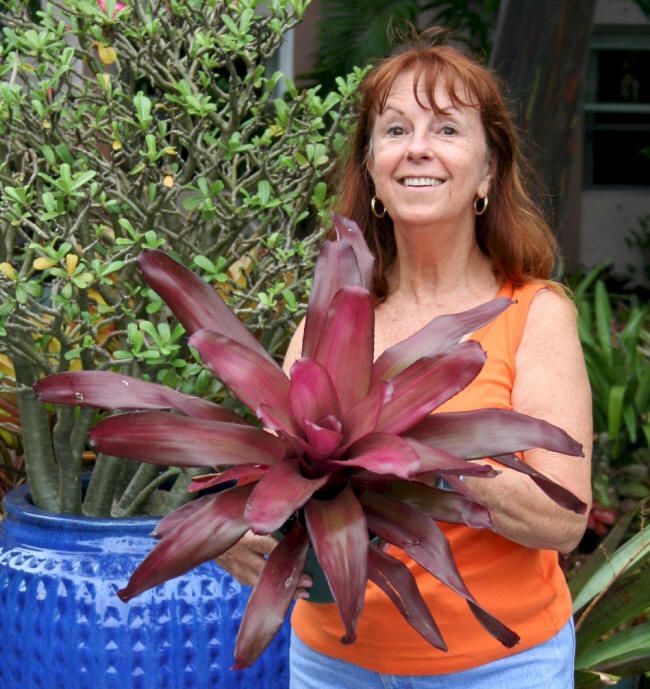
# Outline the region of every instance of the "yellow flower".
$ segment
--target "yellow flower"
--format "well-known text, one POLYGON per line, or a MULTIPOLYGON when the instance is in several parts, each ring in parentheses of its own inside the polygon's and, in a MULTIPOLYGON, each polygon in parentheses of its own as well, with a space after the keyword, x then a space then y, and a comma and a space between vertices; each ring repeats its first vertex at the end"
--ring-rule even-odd
POLYGON ((114 151, 118 151, 122 149, 122 144, 120 141, 116 140, 115 139, 112 143, 112 148, 114 151))
POLYGON ((68 276, 72 276, 74 273, 78 264, 79 258, 76 254, 70 253, 65 256, 66 269, 68 276))
POLYGON ((34 270, 45 270, 57 265, 57 262, 51 259, 44 257, 39 257, 34 260, 33 265, 34 270))
POLYGON ((102 63, 106 65, 113 64, 117 59, 117 54, 114 48, 108 45, 104 45, 103 43, 99 42, 97 46, 99 57, 102 63))
POLYGON ((168 188, 172 188, 174 185, 174 181, 173 176, 168 174, 169 175, 165 175, 163 182, 164 186, 168 188))
POLYGON ((8 262, 0 263, 0 272, 4 274, 8 279, 15 281, 17 277, 16 271, 12 265, 8 262))

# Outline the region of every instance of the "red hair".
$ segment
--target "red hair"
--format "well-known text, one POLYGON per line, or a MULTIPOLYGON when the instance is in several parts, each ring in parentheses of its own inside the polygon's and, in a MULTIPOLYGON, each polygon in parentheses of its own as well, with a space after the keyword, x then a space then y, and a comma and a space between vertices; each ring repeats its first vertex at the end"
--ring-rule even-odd
POLYGON ((549 279, 557 253, 557 242, 539 207, 532 200, 525 187, 523 170, 526 166, 521 153, 517 133, 503 98, 498 78, 488 69, 452 46, 416 43, 405 48, 397 54, 384 60, 366 75, 360 86, 360 99, 357 109, 357 122, 339 180, 338 211, 358 222, 375 257, 374 292, 382 300, 387 294, 387 273, 395 259, 396 250, 392 222, 387 215, 378 220, 371 211, 370 204, 374 191, 367 164, 371 151, 371 134, 377 114, 382 112, 395 79, 405 72, 414 71, 413 92, 418 99, 418 84, 422 82, 430 108, 437 110, 434 95, 435 85, 441 78, 450 90, 449 95, 454 105, 478 108, 494 166, 487 211, 476 219, 476 237, 479 247, 490 260, 495 271, 504 278, 518 285, 533 279, 549 279))

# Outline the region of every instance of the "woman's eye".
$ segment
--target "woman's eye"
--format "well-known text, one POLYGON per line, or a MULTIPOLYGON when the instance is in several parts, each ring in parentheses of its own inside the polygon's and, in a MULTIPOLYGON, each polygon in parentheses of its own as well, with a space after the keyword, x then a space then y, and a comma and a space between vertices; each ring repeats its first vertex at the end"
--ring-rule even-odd
POLYGON ((441 128, 441 132, 446 136, 452 136, 456 134, 457 132, 456 128, 450 125, 446 125, 441 128))
POLYGON ((389 135, 394 136, 400 136, 404 134, 404 129, 402 126, 398 125, 392 125, 387 130, 389 135))

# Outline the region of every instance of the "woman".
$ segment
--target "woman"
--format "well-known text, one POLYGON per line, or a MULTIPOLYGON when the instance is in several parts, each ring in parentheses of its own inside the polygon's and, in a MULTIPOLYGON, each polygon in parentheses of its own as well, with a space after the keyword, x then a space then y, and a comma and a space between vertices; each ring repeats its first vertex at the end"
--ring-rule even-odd
MULTIPOLYGON (((451 46, 415 45, 382 62, 362 82, 357 129, 341 182, 340 211, 358 221, 376 258, 375 291, 377 299, 375 330, 376 355, 415 332, 436 316, 470 309, 499 295, 518 301, 474 336, 489 354, 480 376, 438 410, 453 411, 494 407, 511 409, 556 423, 583 444, 588 459, 591 445, 590 391, 576 329, 575 309, 561 291, 548 282, 557 247, 547 224, 523 188, 516 134, 493 74, 451 46)), ((309 689, 322 687, 565 688, 573 683, 573 634, 570 597, 556 555, 574 549, 585 528, 586 518, 557 506, 524 475, 499 467, 502 473, 495 479, 466 478, 467 485, 491 511, 495 532, 442 524, 468 587, 491 613, 520 635, 521 643, 507 650, 481 628, 461 599, 404 556, 449 645, 447 654, 433 649, 413 630, 381 591, 369 583, 355 644, 341 645, 341 624, 335 606, 298 601, 293 616, 292 687, 309 689)), ((537 449, 525 453, 525 461, 590 503, 590 463, 537 449)), ((220 561, 244 582, 253 584, 273 540, 248 535, 220 561)), ((300 354, 301 327, 288 348, 286 371, 300 354)))

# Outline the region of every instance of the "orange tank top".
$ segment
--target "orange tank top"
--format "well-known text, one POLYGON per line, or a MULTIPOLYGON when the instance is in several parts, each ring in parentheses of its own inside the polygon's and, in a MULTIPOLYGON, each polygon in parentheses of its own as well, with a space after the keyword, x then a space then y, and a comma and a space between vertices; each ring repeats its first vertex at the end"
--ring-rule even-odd
MULTIPOLYGON (((369 581, 355 643, 348 645, 339 643, 344 631, 336 605, 299 601, 294 608, 291 625, 299 638, 314 650, 377 672, 394 675, 434 675, 463 671, 524 650, 548 640, 565 625, 571 614, 570 595, 555 551, 530 549, 510 541, 488 530, 439 523, 449 540, 461 573, 469 589, 484 608, 517 633, 522 641, 512 649, 507 649, 482 628, 471 613, 465 601, 412 561, 401 550, 391 547, 388 551, 410 568, 448 646, 447 653, 433 648, 409 625, 382 591, 369 581)), ((537 282, 514 288, 509 283, 502 286, 498 296, 507 296, 517 301, 494 321, 472 335, 487 351, 487 360, 481 372, 471 384, 437 410, 446 412, 488 408, 512 409, 511 392, 515 375, 515 356, 524 328, 531 300, 545 284, 537 282)))

